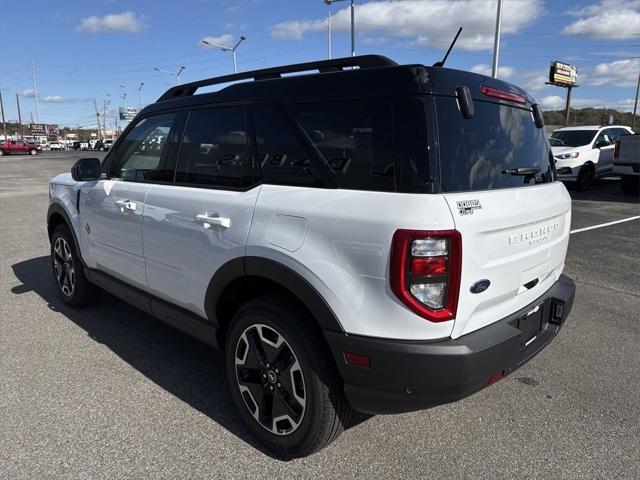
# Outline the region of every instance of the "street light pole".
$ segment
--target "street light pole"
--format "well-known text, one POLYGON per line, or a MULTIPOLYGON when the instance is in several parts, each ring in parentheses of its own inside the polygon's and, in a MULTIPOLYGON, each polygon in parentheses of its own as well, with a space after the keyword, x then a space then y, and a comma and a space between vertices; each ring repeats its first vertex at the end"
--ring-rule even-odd
POLYGON ((496 22, 494 42, 493 52, 492 75, 493 78, 497 78, 498 70, 498 66, 499 48, 501 28, 502 10, 502 0, 498 0, 496 22))
POLYGON ((229 51, 232 53, 234 74, 237 74, 237 60, 236 51, 242 42, 246 40, 246 36, 240 36, 239 41, 233 47, 229 47, 224 45, 217 44, 209 41, 205 39, 202 39, 201 42, 206 45, 218 48, 225 52, 229 51))
POLYGON ((639 73, 638 80, 636 91, 634 107, 632 119, 631 129, 634 130, 635 125, 636 115, 638 103, 638 99, 640 88, 640 75, 639 73))
MULTIPOLYGON (((355 0, 350 0, 350 6, 351 28, 351 56, 354 57, 355 55, 355 0)), ((345 0, 324 0, 324 3, 329 6, 336 2, 347 1, 345 0)))
POLYGON ((180 76, 182 72, 187 68, 183 66, 181 66, 179 70, 177 72, 173 72, 161 69, 154 67, 154 70, 163 73, 169 74, 175 76, 177 85, 180 85, 180 76))
POLYGON ((351 0, 350 10, 351 12, 351 56, 354 57, 355 55, 355 0, 351 0))
POLYGON ((141 82, 138 88, 140 104, 140 109, 142 109, 144 104, 143 102, 142 87, 144 86, 144 82, 141 82))
POLYGON ((332 51, 331 26, 331 12, 330 10, 327 17, 327 21, 328 49, 328 57, 329 61, 332 57, 332 54, 331 49, 332 51))

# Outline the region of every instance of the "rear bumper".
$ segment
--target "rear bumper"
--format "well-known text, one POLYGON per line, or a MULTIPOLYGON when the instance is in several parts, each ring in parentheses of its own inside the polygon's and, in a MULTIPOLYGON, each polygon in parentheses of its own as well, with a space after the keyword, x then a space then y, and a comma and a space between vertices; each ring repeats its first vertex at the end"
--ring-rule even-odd
POLYGON ((486 327, 456 339, 433 341, 400 341, 348 335, 336 332, 324 332, 343 379, 345 393, 352 406, 357 410, 373 414, 396 413, 418 410, 462 399, 485 387, 491 382, 514 371, 535 356, 557 335, 572 306, 575 290, 575 283, 564 275, 543 295, 523 309, 486 327), (525 325, 526 320, 521 320, 536 307, 542 308, 541 328, 532 340, 529 332, 528 339, 518 325, 525 325), (344 352, 353 352, 371 357, 370 369, 348 365, 344 359, 344 352))

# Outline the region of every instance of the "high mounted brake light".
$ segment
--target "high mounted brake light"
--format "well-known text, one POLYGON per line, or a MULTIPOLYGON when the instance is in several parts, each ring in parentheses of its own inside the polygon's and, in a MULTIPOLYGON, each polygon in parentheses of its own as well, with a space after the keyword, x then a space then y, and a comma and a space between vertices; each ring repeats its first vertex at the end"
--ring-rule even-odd
POLYGON ((391 289, 400 300, 415 313, 432 322, 440 322, 455 319, 459 294, 461 269, 461 235, 457 230, 434 231, 397 230, 393 237, 391 254, 390 277, 391 289))
POLYGON ((516 103, 523 104, 525 103, 525 99, 523 96, 510 92, 490 87, 485 86, 481 86, 480 89, 483 94, 487 96, 516 103))

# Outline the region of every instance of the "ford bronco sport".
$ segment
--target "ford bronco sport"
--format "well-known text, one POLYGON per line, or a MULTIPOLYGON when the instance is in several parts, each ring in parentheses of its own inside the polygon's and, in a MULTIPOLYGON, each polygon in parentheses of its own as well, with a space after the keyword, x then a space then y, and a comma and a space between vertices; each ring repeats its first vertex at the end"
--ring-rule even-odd
POLYGON ((104 159, 80 159, 70 172, 51 180, 48 220, 52 267, 61 298, 69 305, 81 307, 90 303, 99 287, 224 352, 231 395, 250 430, 273 451, 288 456, 308 455, 330 443, 350 421, 353 410, 371 414, 413 411, 461 399, 506 376, 536 355, 557 335, 572 306, 575 286, 563 273, 570 228, 570 197, 556 174, 539 107, 526 92, 510 84, 481 75, 439 67, 401 65, 381 56, 363 56, 253 71, 176 86, 138 114, 104 159), (198 89, 229 83, 214 93, 197 93, 198 89))

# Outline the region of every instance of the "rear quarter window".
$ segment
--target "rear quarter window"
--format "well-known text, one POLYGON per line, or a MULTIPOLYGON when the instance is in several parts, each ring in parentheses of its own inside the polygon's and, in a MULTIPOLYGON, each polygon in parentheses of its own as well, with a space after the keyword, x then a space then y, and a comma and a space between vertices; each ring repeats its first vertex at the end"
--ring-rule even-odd
POLYGON ((551 158, 550 150, 544 129, 536 128, 531 110, 492 102, 474 100, 475 113, 472 119, 464 119, 458 107, 456 99, 452 97, 435 97, 438 126, 438 135, 440 170, 440 180, 443 191, 450 192, 521 187, 552 181, 551 158), (518 176, 504 172, 523 167, 535 167, 540 170, 536 175, 518 176))

